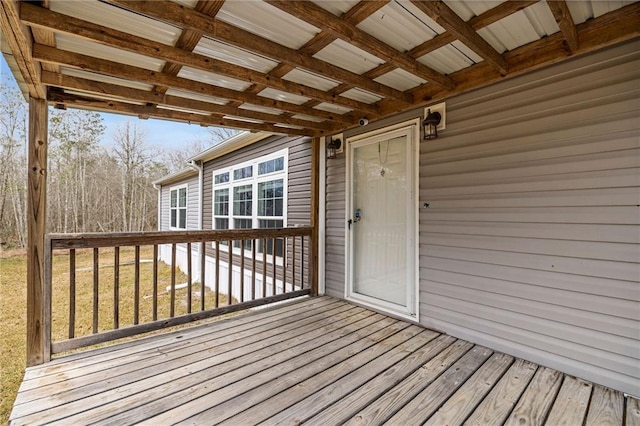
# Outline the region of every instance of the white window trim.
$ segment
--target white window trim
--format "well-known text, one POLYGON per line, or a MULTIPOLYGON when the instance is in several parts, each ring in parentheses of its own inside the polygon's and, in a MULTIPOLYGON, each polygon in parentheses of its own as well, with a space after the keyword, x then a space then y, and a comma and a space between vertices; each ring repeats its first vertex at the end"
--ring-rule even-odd
MULTIPOLYGON (((216 229, 215 224, 217 218, 224 218, 228 220, 229 230, 234 229, 234 219, 249 218, 248 216, 235 216, 233 213, 233 188, 239 186, 252 184, 252 214, 250 218, 252 222, 252 228, 257 230, 258 220, 283 220, 283 227, 287 227, 288 207, 288 173, 289 169, 288 158, 289 150, 286 148, 281 150, 227 167, 212 170, 212 229, 216 229), (283 215, 275 217, 273 216, 258 216, 258 187, 260 183, 276 180, 281 178, 283 181, 283 215), (222 189, 229 189, 229 214, 225 216, 215 215, 215 191, 222 189), (284 158, 283 170, 259 175, 258 172, 258 164, 267 161, 275 159, 280 157, 284 158), (234 181, 233 170, 246 167, 250 165, 253 167, 253 173, 251 178, 245 178, 234 181), (224 173, 229 173, 229 181, 222 184, 215 184, 215 176, 224 173)), ((286 257, 286 246, 282 257, 276 256, 276 265, 282 265, 283 261, 283 257, 286 257)), ((241 247, 233 247, 233 255, 240 255, 241 251, 241 247)), ((245 257, 252 257, 251 250, 242 250, 245 257)), ((272 255, 267 253, 267 263, 273 263, 272 255)), ((220 250, 226 252, 228 248, 226 245, 220 245, 220 250)), ((262 252, 256 251, 256 258, 262 259, 262 252)), ((215 243, 211 244, 215 247, 215 243)))
POLYGON ((169 226, 170 230, 188 230, 188 217, 189 195, 189 187, 188 183, 179 185, 173 186, 169 188, 169 226), (185 227, 183 228, 176 226, 172 226, 171 221, 171 214, 173 209, 176 209, 177 212, 176 217, 176 225, 179 225, 179 213, 180 209, 185 209, 185 227), (183 188, 186 190, 185 207, 179 207, 179 190, 183 188), (176 191, 177 200, 178 206, 174 208, 171 205, 171 192, 176 191))

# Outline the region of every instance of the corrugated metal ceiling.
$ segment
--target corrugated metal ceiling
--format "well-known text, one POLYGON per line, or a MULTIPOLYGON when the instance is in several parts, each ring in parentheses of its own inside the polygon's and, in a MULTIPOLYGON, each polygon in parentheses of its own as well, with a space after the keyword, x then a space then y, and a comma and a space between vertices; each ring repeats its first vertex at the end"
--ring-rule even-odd
MULTIPOLYGON (((89 63, 82 71, 64 63, 59 72, 63 75, 146 91, 159 90, 166 95, 230 107, 216 110, 217 115, 238 120, 236 107, 255 114, 242 118, 243 122, 258 123, 264 114, 273 115, 272 125, 278 125, 278 117, 286 117, 311 123, 325 123, 324 128, 344 128, 352 118, 356 121, 360 113, 375 112, 380 105, 394 101, 403 108, 415 91, 427 87, 447 88, 446 76, 462 72, 475 65, 481 66, 492 60, 473 41, 468 45, 447 33, 439 16, 430 17, 410 0, 392 0, 380 7, 358 0, 317 0, 302 4, 304 10, 339 17, 346 13, 354 20, 355 30, 347 26, 343 35, 338 27, 321 28, 293 15, 299 13, 292 4, 254 0, 226 0, 215 16, 215 20, 232 26, 228 35, 219 38, 214 28, 193 33, 183 33, 185 24, 178 22, 185 9, 157 16, 153 8, 136 11, 136 3, 121 3, 117 0, 90 0, 82 1, 50 0, 48 4, 51 11, 105 27, 104 32, 93 41, 84 33, 80 38, 72 31, 54 28, 55 44, 53 48, 141 68, 149 71, 166 73, 170 84, 175 75, 183 84, 164 88, 162 84, 128 77, 124 74, 105 75, 106 71, 91 72, 89 63), (101 37, 112 29, 143 38, 140 49, 101 37), (195 48, 173 58, 175 45, 183 37, 194 40, 195 48), (385 44, 370 46, 356 41, 358 30, 385 44), (242 37, 233 35, 234 26, 258 37, 254 43, 244 43, 242 37), (215 86, 236 92, 231 98, 216 96, 215 86), (231 64, 237 68, 215 67, 216 72, 209 72, 202 57, 208 58, 213 66, 231 64), (260 40, 278 43, 284 50, 259 50, 268 43, 260 40), (193 92, 184 87, 184 80, 205 83, 209 86, 194 84, 193 92), (442 75, 442 82, 425 70, 424 65, 442 75), (353 117, 335 123, 333 115, 347 116, 353 112, 353 117), (416 66, 403 66, 405 60, 416 61, 416 66), (197 65, 189 66, 191 59, 203 61, 197 65), (160 43, 170 50, 163 50, 152 43, 160 43), (169 56, 175 64, 167 67, 169 56), (298 50, 305 46, 301 54, 287 49, 298 50), (416 57, 408 57, 408 52, 415 52, 416 57)), ((525 8, 486 22, 475 30, 499 55, 559 34, 559 25, 545 0, 541 0, 525 8)), ((587 23, 635 2, 631 1, 570 1, 566 3, 575 24, 587 23)), ((443 0, 445 4, 463 21, 489 16, 498 9, 512 6, 502 1, 470 0, 443 0)), ((173 0, 172 4, 191 9, 205 10, 196 0, 173 0)), ((91 96, 91 89, 75 87, 65 92, 91 96)), ((165 110, 202 113, 177 106, 161 106, 165 110)), ((167 4, 158 2, 157 8, 171 10, 167 4)), ((101 93, 96 99, 118 99, 101 93)), ((48 27, 46 19, 35 26, 48 27)), ((290 128, 301 128, 297 125, 279 123, 290 128)), ((214 19, 199 14, 197 19, 214 19)))

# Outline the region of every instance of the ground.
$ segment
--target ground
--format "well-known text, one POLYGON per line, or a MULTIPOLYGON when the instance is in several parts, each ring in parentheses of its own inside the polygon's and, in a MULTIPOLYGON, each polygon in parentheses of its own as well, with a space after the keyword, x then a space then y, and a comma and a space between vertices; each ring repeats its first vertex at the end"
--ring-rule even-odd
MULTIPOLYGON (((0 343, 0 384, 0 425, 7 423, 17 393, 23 378, 26 360, 26 253, 19 251, 0 251, 0 343)), ((52 332, 54 340, 66 339, 68 331, 68 297, 69 275, 68 271, 69 255, 63 252, 55 256, 53 272, 53 283, 52 332)), ((77 274, 76 319, 76 335, 82 335, 91 333, 92 313, 92 250, 78 250, 76 261, 77 274)), ((100 249, 100 330, 107 330, 113 326, 113 249, 100 249)), ((132 324, 133 300, 133 248, 123 248, 120 252, 120 327, 132 324)), ((152 292, 151 281, 153 252, 151 247, 142 247, 141 252, 141 259, 148 261, 140 267, 140 322, 151 321, 152 292)), ((159 319, 168 317, 168 304, 169 296, 165 289, 170 282, 170 267, 161 263, 159 267, 159 300, 158 315, 159 319)), ((186 312, 186 290, 177 290, 176 295, 176 315, 186 312)), ((199 307, 199 285, 195 284, 193 290, 193 304, 195 310, 199 307)), ((211 308, 213 303, 213 295, 208 289, 205 296, 206 308, 211 308)), ((178 271, 175 282, 180 283, 186 282, 186 276, 178 271)), ((221 303, 226 304, 226 298, 221 294, 221 303)))

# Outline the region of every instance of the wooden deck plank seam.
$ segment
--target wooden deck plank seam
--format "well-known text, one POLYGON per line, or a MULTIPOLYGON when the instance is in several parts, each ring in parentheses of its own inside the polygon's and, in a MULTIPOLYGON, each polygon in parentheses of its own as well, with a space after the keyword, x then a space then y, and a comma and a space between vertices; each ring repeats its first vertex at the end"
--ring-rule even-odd
MULTIPOLYGON (((162 339, 160 344, 153 341, 149 342, 149 346, 135 345, 136 350, 131 351, 127 351, 127 349, 115 348, 108 358, 102 358, 98 355, 80 359, 85 361, 73 360, 68 362, 73 365, 73 369, 80 368, 87 365, 102 364, 107 360, 120 358, 159 347, 166 348, 168 342, 174 340, 179 336, 186 336, 190 338, 210 338, 219 333, 225 333, 223 336, 231 335, 237 333, 238 329, 242 329, 256 323, 270 324, 273 319, 281 315, 276 314, 247 323, 241 323, 230 328, 215 328, 206 332, 201 332, 206 329, 206 324, 195 327, 198 330, 186 331, 182 333, 177 333, 169 339, 162 339)), ((56 370, 64 368, 59 364, 47 364, 37 367, 37 371, 42 372, 40 376, 25 379, 25 382, 48 375, 55 374, 56 370)), ((338 305, 344 305, 344 303, 335 303, 323 304, 306 309, 305 312, 318 310, 329 306, 338 305)), ((283 318, 297 316, 297 311, 293 311, 281 316, 283 318)), ((33 367, 31 371, 36 371, 33 367)))
MULTIPOLYGON (((236 349, 231 349, 232 346, 227 342, 225 343, 218 344, 214 346, 216 347, 220 346, 226 349, 216 354, 218 356, 222 355, 233 350, 239 349, 244 350, 246 345, 238 345, 236 349)), ((368 312, 362 309, 346 306, 341 307, 348 313, 350 312, 349 316, 352 316, 358 312, 368 312)), ((248 336, 243 339, 239 339, 239 341, 246 341, 247 345, 257 345, 264 339, 256 340, 252 340, 252 336, 248 336)), ((315 327, 315 323, 326 320, 324 313, 323 315, 313 321, 309 321, 307 325, 311 328, 315 327)), ((124 375, 130 375, 130 371, 129 373, 115 374, 108 376, 110 381, 117 383, 117 377, 124 375)), ((82 389, 75 388, 71 385, 67 384, 64 392, 81 391, 82 389)), ((200 355, 204 359, 206 354, 198 350, 192 353, 196 355, 200 355)), ((77 379, 84 381, 86 381, 92 374, 87 374, 77 379)), ((288 340, 284 338, 285 333, 278 333, 275 337, 279 339, 288 340)), ((333 318, 337 315, 330 315, 329 318, 332 322, 336 321, 340 318, 333 318)), ((43 387, 45 392, 45 397, 50 398, 52 394, 46 392, 46 387, 43 387)), ((181 355, 175 359, 182 359, 187 356, 187 354, 178 355, 181 355)), ((165 363, 172 360, 166 360, 160 359, 160 364, 165 363)), ((192 363, 188 364, 182 363, 180 367, 187 367, 192 363)), ((145 370, 156 365, 146 365, 145 370)), ((248 351, 243 353, 245 356, 252 353, 248 351)), ((115 366, 116 371, 123 366, 115 366)), ((82 394, 82 398, 88 396, 87 394, 82 394)), ((294 329, 289 331, 295 332, 297 330, 294 329)), ((292 339, 297 334, 292 334, 292 339)), ((41 388, 37 388, 42 394, 41 388)), ((293 323, 292 324, 297 327, 297 324, 293 323)), ((78 388, 87 387, 85 386, 81 386, 78 388)), ((88 380, 92 383, 93 383, 93 380, 88 380)), ((21 404, 17 404, 18 408, 21 404)), ((331 312, 327 312, 328 315, 331 312)))
MULTIPOLYGON (((207 341, 200 345, 192 345, 184 349, 184 351, 173 351, 170 358, 164 359, 161 357, 166 354, 146 357, 144 369, 148 369, 156 365, 167 364, 176 358, 173 354, 181 355, 178 357, 184 359, 194 355, 196 359, 188 364, 183 364, 180 366, 185 367, 198 361, 205 358, 209 352, 218 347, 222 347, 225 349, 216 353, 217 357, 231 351, 236 351, 244 348, 248 345, 254 345, 266 339, 255 340, 251 340, 252 336, 247 336, 242 339, 238 339, 231 344, 225 342, 214 346, 206 347, 207 341), (247 341, 246 345, 240 345, 242 341, 247 341), (200 347, 205 345, 204 352, 200 347)), ((75 381, 82 380, 82 382, 88 381, 92 383, 102 378, 108 378, 110 383, 117 381, 118 377, 129 375, 133 372, 140 375, 140 370, 136 371, 128 371, 125 367, 123 372, 123 366, 130 365, 136 368, 134 360, 131 363, 118 365, 108 369, 96 371, 74 378, 70 378, 71 383, 65 383, 65 392, 80 390, 81 386, 73 386, 75 381), (109 374, 110 370, 116 370, 113 374, 109 374)), ((358 312, 367 312, 362 309, 357 309, 349 308, 348 305, 325 313, 330 316, 331 323, 339 321, 345 313, 345 318, 357 315, 358 312), (341 312, 337 309, 344 309, 341 312)), ((276 337, 286 339, 281 336, 287 336, 287 332, 295 337, 299 323, 293 322, 291 324, 294 328, 285 332, 269 337, 270 339, 276 337)), ((56 382, 48 385, 37 388, 38 393, 42 394, 46 397, 51 397, 54 393, 48 392, 48 387, 56 386, 56 382)), ((323 312, 323 316, 318 318, 309 318, 308 322, 301 325, 312 327, 317 323, 326 320, 323 312)), ((22 398, 27 398, 26 402, 37 398, 29 398, 23 395, 22 398)), ((250 351, 245 351, 244 356, 252 352, 250 351)), ((83 394, 84 398, 91 394, 83 394)))
MULTIPOLYGON (((79 359, 90 357, 97 357, 106 353, 111 354, 114 352, 114 347, 117 346, 117 351, 123 351, 135 346, 144 345, 150 341, 154 344, 158 344, 173 339, 177 335, 185 333, 196 333, 200 332, 211 333, 221 329, 225 329, 229 322, 234 322, 237 317, 231 316, 226 318, 222 318, 214 322, 199 324, 194 324, 190 327, 172 330, 167 330, 161 334, 161 339, 156 335, 143 336, 126 342, 116 342, 111 345, 78 352, 69 354, 60 354, 45 366, 52 367, 64 363, 74 362, 79 359)), ((319 306, 323 304, 344 303, 343 301, 324 296, 316 298, 310 298, 306 296, 299 298, 302 300, 294 299, 289 302, 279 306, 277 305, 242 313, 243 321, 249 322, 263 320, 272 316, 276 316, 304 308, 304 306, 319 306)), ((35 370, 42 366, 30 367, 35 370)), ((239 324, 234 324, 232 327, 244 324, 242 322, 239 324)))
MULTIPOLYGON (((383 321, 385 319, 384 316, 370 312, 374 314, 373 317, 377 317, 375 318, 379 321, 383 321)), ((193 386, 199 385, 203 382, 197 382, 190 384, 193 386)), ((111 410, 110 412, 109 410, 106 415, 109 416, 112 414, 111 410)), ((206 377, 202 380, 208 380, 206 377)), ((135 394, 131 396, 134 396, 135 398, 136 394, 135 394)), ((189 388, 185 388, 183 389, 187 389, 189 388)), ((85 408, 87 407, 82 407, 85 408)))
MULTIPOLYGON (((184 410, 184 407, 196 400, 202 400, 210 397, 213 392, 223 393, 241 386, 243 381, 256 380, 263 376, 271 380, 270 376, 277 367, 281 368, 286 363, 293 364, 290 369, 295 370, 299 362, 299 366, 312 365, 316 361, 339 348, 343 348, 368 337, 397 322, 381 315, 375 315, 368 318, 373 321, 368 325, 355 328, 346 333, 340 330, 334 331, 329 342, 319 344, 315 341, 306 345, 304 351, 293 354, 284 353, 285 361, 272 365, 273 359, 269 360, 269 366, 258 369, 253 373, 248 374, 240 369, 230 372, 231 380, 223 386, 216 383, 207 390, 202 390, 206 382, 198 382, 199 388, 188 394, 183 401, 179 400, 180 392, 174 392, 167 401, 165 396, 152 401, 158 408, 149 407, 150 403, 138 408, 143 411, 144 419, 148 420, 150 424, 158 423, 167 412, 172 411, 169 417, 172 421, 176 409, 184 410), (331 349, 331 345, 338 345, 331 349)), ((236 394, 244 393, 253 388, 237 389, 236 394)), ((282 369, 280 372, 276 371, 276 377, 282 374, 282 369)), ((209 406, 213 404, 203 404, 209 406)))

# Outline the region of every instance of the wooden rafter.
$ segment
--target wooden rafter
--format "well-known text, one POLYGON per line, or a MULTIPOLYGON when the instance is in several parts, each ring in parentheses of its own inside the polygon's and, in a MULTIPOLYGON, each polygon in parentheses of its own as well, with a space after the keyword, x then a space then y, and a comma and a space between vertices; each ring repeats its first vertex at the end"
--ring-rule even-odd
POLYGON ((547 4, 553 15, 567 43, 570 52, 575 52, 579 50, 578 34, 572 17, 568 7, 564 0, 548 0, 547 4))
POLYGON ((447 89, 453 89, 453 83, 449 78, 388 45, 378 39, 359 29, 345 20, 337 19, 329 12, 317 5, 309 1, 265 0, 270 4, 288 13, 327 31, 333 35, 393 64, 395 67, 403 69, 447 89))
MULTIPOLYGON (((332 102, 357 111, 364 111, 370 113, 376 113, 375 106, 342 97, 338 98, 318 89, 274 77, 230 63, 215 60, 209 57, 112 29, 107 30, 99 25, 79 19, 47 10, 37 6, 23 4, 21 15, 22 21, 34 27, 45 28, 67 34, 83 37, 97 43, 164 60, 169 63, 187 66, 205 71, 228 76, 245 81, 259 83, 263 85, 325 102, 332 102)), ((177 76, 176 68, 172 65, 169 75, 177 76)))
POLYGON ((411 0, 414 5, 453 35, 457 39, 461 41, 485 60, 491 64, 504 74, 508 73, 508 67, 505 58, 501 55, 473 29, 473 27, 464 21, 452 10, 443 2, 439 0, 435 1, 427 1, 411 0))
MULTIPOLYGON (((190 52, 193 51, 202 37, 202 34, 185 28, 180 35, 174 47, 190 52)), ((196 10, 214 18, 223 5, 225 0, 199 0, 195 7, 196 10)), ((178 63, 167 61, 164 66, 162 72, 166 74, 177 76, 183 65, 178 63)), ((161 93, 165 93, 169 88, 165 86, 154 87, 154 91, 161 93)))
POLYGON ((321 60, 297 51, 224 22, 212 19, 194 10, 188 9, 170 1, 164 0, 149 1, 121 0, 105 0, 119 6, 162 21, 181 27, 199 31, 210 37, 259 54, 290 65, 297 68, 305 69, 328 78, 347 82, 376 94, 401 101, 408 104, 414 103, 412 97, 408 94, 321 60))
POLYGON ((0 1, 0 26, 9 46, 15 60, 28 88, 31 97, 39 99, 45 99, 46 95, 45 88, 40 83, 41 66, 32 60, 31 47, 33 43, 33 38, 28 28, 20 22, 18 3, 13 0, 0 1))
POLYGON ((195 81, 133 66, 97 58, 36 44, 33 49, 34 58, 41 61, 66 65, 71 67, 100 73, 123 79, 136 81, 154 85, 168 86, 186 91, 220 98, 234 100, 265 107, 278 109, 291 112, 349 124, 353 122, 354 118, 348 115, 333 114, 282 101, 274 100, 258 96, 254 96, 238 91, 195 81))
POLYGON ((242 116, 249 119, 275 124, 280 123, 295 126, 326 131, 336 130, 336 126, 328 122, 317 122, 297 119, 280 115, 271 114, 218 104, 160 93, 156 91, 150 91, 133 88, 50 72, 42 72, 42 82, 48 86, 112 96, 140 102, 147 104, 159 104, 184 109, 205 112, 215 115, 224 116, 242 116))
MULTIPOLYGON (((378 10, 386 5, 391 0, 362 0, 340 17, 349 23, 356 25, 378 10)), ((303 54, 313 56, 331 43, 337 38, 323 30, 302 46, 298 51, 303 54)), ((287 64, 281 63, 267 74, 270 76, 276 78, 282 77, 295 68, 287 64)), ((264 86, 257 84, 248 89, 249 92, 255 94, 260 92, 264 86)), ((310 100, 304 106, 312 107, 321 103, 316 100, 310 100)), ((363 111, 369 114, 376 114, 377 110, 372 111, 363 111)), ((339 93, 332 93, 332 95, 337 97, 339 93)))
POLYGON ((316 133, 309 129, 287 128, 264 123, 257 123, 208 115, 185 112, 161 108, 155 105, 139 105, 118 101, 97 99, 71 94, 58 92, 54 90, 50 90, 48 94, 49 98, 52 102, 60 103, 80 108, 85 108, 96 110, 108 111, 137 116, 155 117, 170 120, 177 120, 205 125, 252 130, 295 135, 312 136, 316 133))
MULTIPOLYGON (((490 64, 483 62, 456 72, 450 76, 457 82, 455 91, 438 90, 431 87, 419 87, 411 91, 415 98, 433 101, 444 99, 500 81, 560 62, 568 58, 568 52, 563 48, 564 38, 563 33, 557 33, 508 52, 505 55, 509 71, 507 75, 503 75, 490 64)), ((575 55, 581 55, 590 53, 608 46, 614 45, 640 37, 640 3, 634 3, 583 23, 576 26, 579 42, 579 48, 575 55)), ((396 113, 404 109, 401 103, 383 100, 380 104, 381 115, 396 113)))

